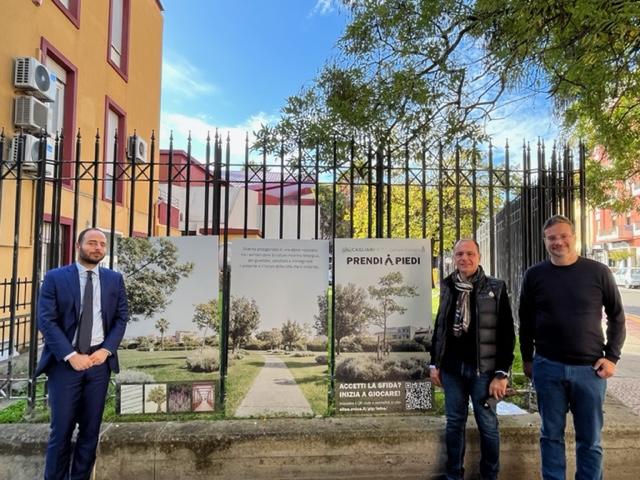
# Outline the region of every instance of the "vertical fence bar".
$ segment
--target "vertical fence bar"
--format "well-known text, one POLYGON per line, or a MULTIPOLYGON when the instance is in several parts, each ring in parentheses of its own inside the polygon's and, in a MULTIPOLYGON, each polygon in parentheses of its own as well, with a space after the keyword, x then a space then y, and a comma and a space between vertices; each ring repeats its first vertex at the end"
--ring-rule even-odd
MULTIPOLYGON (((91 224, 92 228, 96 228, 97 224, 97 210, 98 188, 99 169, 100 147, 100 138, 99 131, 97 128, 96 133, 94 147, 93 170, 93 183, 92 206, 92 217, 91 224)), ((75 241, 75 236, 73 240, 75 241)))
POLYGON ((317 239, 319 238, 319 225, 320 221, 319 214, 320 194, 319 190, 320 186, 319 182, 320 170, 319 163, 320 165, 319 152, 319 146, 320 145, 316 144, 315 149, 315 176, 314 180, 315 186, 315 195, 316 199, 314 207, 314 238, 317 239))
POLYGON ((190 198, 191 176, 191 157, 192 141, 191 132, 189 132, 187 140, 187 144, 186 179, 186 184, 185 213, 183 233, 183 236, 187 236, 190 235, 190 198))
POLYGON ((167 187, 166 220, 166 228, 165 235, 170 237, 171 233, 171 218, 172 198, 173 176, 173 132, 170 133, 169 146, 168 158, 167 167, 167 187))
POLYGON ((75 161, 74 195, 72 229, 71 238, 74 239, 77 237, 78 229, 79 201, 80 189, 81 184, 80 180, 81 176, 80 174, 81 160, 81 135, 79 129, 76 138, 75 161))
POLYGON ((472 191, 472 231, 473 239, 477 239, 478 222, 477 209, 477 147, 475 141, 472 148, 471 157, 472 191))
MULTIPOLYGON (((205 156, 205 167, 204 190, 204 231, 206 235, 207 235, 213 232, 209 230, 210 200, 210 195, 211 173, 210 169, 211 167, 211 160, 210 156, 211 152, 211 142, 210 133, 208 130, 206 139, 205 156)), ((246 201, 245 204, 246 207, 246 201)))
POLYGON ((439 181, 438 196, 438 231, 439 253, 439 280, 441 281, 444 276, 444 200, 444 169, 443 148, 440 142, 438 149, 438 177, 439 181))
MULTIPOLYGON (((421 217, 422 237, 423 239, 427 238, 427 226, 426 222, 427 208, 426 183, 426 145, 423 144, 422 147, 421 170, 421 217)), ((433 249, 430 254, 433 255, 433 249)))
POLYGON ((155 171, 155 131, 152 131, 151 138, 149 169, 148 205, 147 209, 148 213, 147 224, 147 237, 154 235, 153 229, 155 224, 154 219, 156 215, 154 208, 154 201, 156 196, 154 195, 155 171))
POLYGON ((263 145, 262 158, 263 156, 262 169, 262 179, 261 202, 262 202, 261 209, 261 227, 262 237, 266 239, 266 199, 267 177, 267 147, 263 145))
POLYGON ((461 181, 460 160, 460 147, 456 142, 455 149, 455 170, 454 174, 455 182, 455 218, 456 216, 455 225, 455 239, 456 241, 461 238, 461 219, 460 196, 461 181))
POLYGON ((490 275, 496 275, 496 246, 495 229, 496 231, 494 208, 494 175, 493 146, 491 141, 489 144, 489 154, 488 158, 489 162, 488 171, 489 180, 488 184, 489 220, 489 233, 490 255, 490 275))
POLYGON ((12 262, 9 301, 9 337, 7 369, 7 377, 11 380, 13 372, 13 360, 16 319, 17 301, 18 275, 20 236, 20 209, 22 201, 22 166, 24 162, 25 154, 25 145, 26 137, 22 132, 19 136, 17 148, 17 156, 15 165, 16 177, 16 191, 14 211, 14 222, 12 252, 12 262))
POLYGON ((507 272, 506 276, 510 286, 513 283, 511 275, 512 258, 514 257, 511 247, 511 215, 510 178, 511 174, 510 167, 510 156, 508 140, 505 145, 505 158, 504 173, 505 177, 504 181, 505 187, 505 248, 507 256, 507 272))
POLYGON ((37 307, 37 301, 39 293, 40 283, 40 275, 42 256, 42 242, 44 205, 46 146, 45 142, 40 142, 40 161, 38 167, 38 178, 35 186, 36 190, 34 210, 35 215, 34 220, 34 237, 32 257, 31 288, 31 298, 30 307, 31 313, 30 326, 28 375, 30 380, 28 386, 28 402, 27 411, 30 415, 35 405, 37 381, 34 377, 36 367, 38 348, 37 307))
POLYGON ((302 159, 302 145, 300 140, 298 140, 298 159, 297 198, 297 210, 296 214, 297 226, 297 237, 298 241, 301 237, 301 225, 302 217, 301 219, 302 197, 302 174, 303 170, 302 159))
POLYGON ((404 217, 405 225, 405 238, 410 238, 410 176, 411 172, 410 167, 409 148, 408 143, 405 146, 405 183, 404 187, 405 205, 405 213, 404 217))
POLYGON ((246 133, 245 140, 244 163, 244 173, 245 171, 244 180, 244 200, 243 223, 243 238, 247 238, 248 228, 248 205, 249 183, 249 171, 250 167, 249 160, 249 146, 248 133, 246 133))
POLYGON ((586 256, 587 252, 587 241, 586 214, 587 210, 586 199, 585 171, 586 167, 586 162, 585 145, 581 140, 578 145, 579 177, 579 191, 580 213, 581 250, 581 256, 586 256))
POLYGON ((129 178, 130 183, 129 214, 129 237, 134 237, 135 221, 135 204, 136 182, 136 168, 137 170, 136 154, 138 147, 138 138, 136 130, 134 130, 133 141, 133 151, 129 153, 129 167, 131 171, 129 178))
POLYGON ((116 244, 115 246, 115 229, 117 185, 118 173, 117 169, 118 165, 118 132, 116 128, 114 139, 114 145, 112 163, 112 173, 111 196, 111 208, 109 241, 110 249, 109 268, 113 270, 116 244))
POLYGON ((384 157, 382 147, 378 144, 376 151, 376 198, 375 202, 376 234, 376 238, 383 238, 383 212, 384 206, 383 201, 384 199, 383 195, 384 181, 384 157))
POLYGON ((220 396, 221 404, 225 405, 226 389, 226 379, 228 367, 228 337, 231 305, 230 304, 230 272, 228 262, 228 242, 229 220, 229 192, 230 170, 230 140, 228 134, 226 145, 226 156, 224 203, 223 259, 223 306, 222 319, 223 329, 221 350, 221 354, 220 385, 220 396))
MULTIPOLYGON (((372 209, 373 201, 373 152, 370 138, 367 142, 367 238, 372 238, 373 228, 373 207, 372 209)), ((377 202, 377 196, 376 199, 377 202)))
MULTIPOLYGON (((54 164, 54 176, 52 197, 51 216, 50 242, 49 249, 49 269, 55 268, 59 266, 59 242, 61 199, 63 175, 64 151, 64 142, 61 134, 59 146, 59 155, 57 160, 54 164)), ((40 140, 45 141, 46 137, 46 133, 40 140)))
POLYGON ((387 156, 386 154, 387 161, 386 170, 387 168, 387 183, 386 187, 387 192, 386 197, 386 218, 387 234, 387 238, 392 238, 393 234, 392 227, 393 227, 392 220, 393 191, 392 170, 391 145, 387 145, 387 156))
POLYGON ((281 140, 280 151, 280 185, 279 190, 280 194, 279 211, 279 239, 283 239, 284 227, 284 163, 284 140, 281 140))
POLYGON ((355 146, 355 142, 353 136, 350 141, 349 164, 349 177, 350 181, 349 190, 349 234, 350 238, 354 238, 354 203, 355 199, 354 190, 354 166, 355 146))

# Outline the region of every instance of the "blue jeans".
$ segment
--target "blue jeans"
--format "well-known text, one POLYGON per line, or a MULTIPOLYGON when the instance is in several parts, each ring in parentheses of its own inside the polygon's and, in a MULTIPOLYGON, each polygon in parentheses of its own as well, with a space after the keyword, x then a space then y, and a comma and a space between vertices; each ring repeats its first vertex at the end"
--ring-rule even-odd
POLYGON ((537 395, 538 406, 542 422, 540 442, 543 480, 565 480, 566 465, 564 437, 567 411, 572 411, 576 440, 576 480, 601 480, 603 475, 602 466, 603 453, 600 440, 603 423, 603 408, 606 386, 606 381, 597 375, 590 365, 571 365, 552 361, 536 354, 533 363, 533 379, 537 395))
POLYGON ((475 367, 463 364, 460 372, 456 373, 441 371, 441 378, 445 394, 446 427, 445 431, 447 454, 447 462, 446 467, 448 480, 458 480, 464 478, 465 430, 468 414, 468 404, 470 396, 472 402, 474 414, 480 435, 480 448, 481 454, 480 469, 481 479, 496 480, 499 469, 499 439, 498 420, 495 410, 484 407, 484 403, 488 396, 488 389, 493 376, 488 374, 477 374, 475 367))

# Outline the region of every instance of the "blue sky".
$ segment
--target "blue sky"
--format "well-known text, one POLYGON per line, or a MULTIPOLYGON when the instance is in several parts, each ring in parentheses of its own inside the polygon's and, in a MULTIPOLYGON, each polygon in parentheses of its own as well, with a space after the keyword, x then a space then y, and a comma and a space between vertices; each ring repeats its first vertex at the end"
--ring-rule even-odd
MULTIPOLYGON (((346 13, 335 8, 336 3, 331 0, 164 0, 164 26, 161 147, 168 147, 169 131, 173 131, 175 148, 186 149, 186 138, 190 130, 194 139, 193 152, 195 157, 204 161, 203 142, 208 132, 218 128, 224 135, 231 134, 233 157, 242 155, 244 134, 258 129, 261 124, 275 120, 287 97, 298 93, 302 87, 310 85, 326 61, 337 53, 335 45, 347 22, 346 13)), ((556 135, 557 129, 549 103, 544 96, 539 95, 512 103, 498 111, 486 128, 498 146, 508 137, 512 145, 521 145, 524 137, 534 142, 539 135, 548 140, 556 135)))

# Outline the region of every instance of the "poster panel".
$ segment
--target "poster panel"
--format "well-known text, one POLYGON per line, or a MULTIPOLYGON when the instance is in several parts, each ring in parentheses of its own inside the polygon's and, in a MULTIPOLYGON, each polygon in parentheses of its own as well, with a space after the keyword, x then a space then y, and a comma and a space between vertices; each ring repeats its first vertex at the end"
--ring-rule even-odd
POLYGON ((429 356, 426 350, 432 331, 431 306, 431 257, 429 240, 399 239, 335 239, 335 318, 334 322, 335 352, 335 393, 336 411, 343 414, 366 413, 395 413, 424 411, 432 408, 432 389, 429 380, 429 356))
POLYGON ((125 238, 119 240, 115 263, 125 279, 130 317, 125 334, 118 353, 121 372, 115 377, 118 388, 118 414, 152 413, 157 414, 193 412, 192 403, 193 383, 207 382, 215 398, 219 382, 220 351, 219 346, 219 281, 218 236, 213 236, 125 238))
POLYGON ((234 241, 231 250, 231 298, 229 326, 229 371, 227 385, 227 414, 240 417, 263 416, 294 416, 324 414, 327 409, 327 320, 328 259, 329 241, 315 240, 264 240, 242 239, 234 241))

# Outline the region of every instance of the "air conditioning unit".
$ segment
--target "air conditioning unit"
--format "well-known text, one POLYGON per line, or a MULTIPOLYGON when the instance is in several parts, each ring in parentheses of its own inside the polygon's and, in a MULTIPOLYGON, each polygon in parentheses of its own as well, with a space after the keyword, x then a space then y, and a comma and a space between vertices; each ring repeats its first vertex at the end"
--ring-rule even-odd
MULTIPOLYGON (((9 159, 9 163, 13 164, 17 164, 20 153, 23 152, 23 158, 21 163, 23 172, 35 174, 38 169, 38 162, 40 159, 40 151, 41 139, 32 135, 27 134, 23 135, 18 135, 13 137, 10 144, 9 159), (24 142, 22 148, 19 147, 21 142, 24 142)), ((44 152, 45 156, 45 176, 49 178, 53 177, 55 173, 54 167, 55 153, 55 143, 51 138, 45 138, 46 143, 44 152)))
POLYGON ((14 87, 21 90, 25 90, 42 100, 48 102, 53 102, 56 97, 56 84, 57 80, 55 74, 51 72, 42 64, 32 57, 16 57, 14 64, 14 87))
POLYGON ((128 150, 127 150, 129 159, 138 163, 147 163, 147 155, 148 147, 146 142, 141 137, 135 136, 130 136, 128 140, 128 150))
POLYGON ((49 131, 51 127, 51 112, 47 104, 41 102, 35 98, 30 96, 17 96, 14 100, 14 125, 19 128, 32 132, 49 131))

